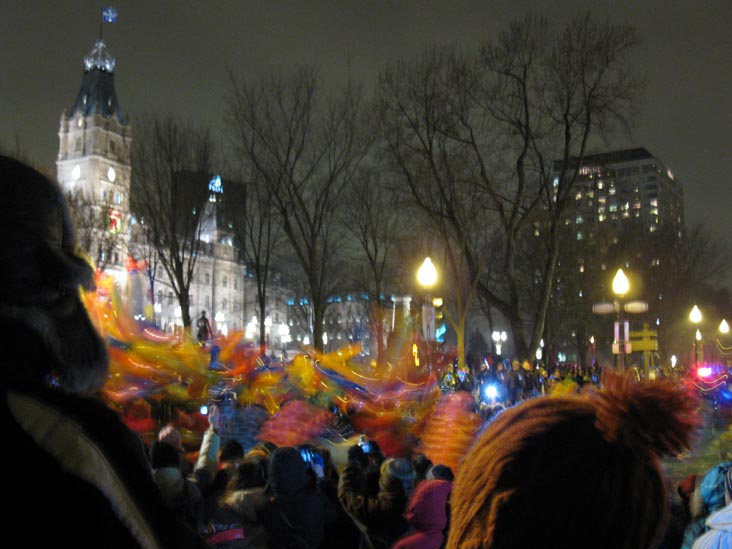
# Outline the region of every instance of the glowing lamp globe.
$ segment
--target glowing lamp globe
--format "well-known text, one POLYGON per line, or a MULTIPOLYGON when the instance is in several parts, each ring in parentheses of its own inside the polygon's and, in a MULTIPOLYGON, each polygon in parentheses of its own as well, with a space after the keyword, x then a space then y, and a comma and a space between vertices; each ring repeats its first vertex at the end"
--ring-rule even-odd
POLYGON ((612 288, 614 293, 619 296, 624 296, 628 292, 629 288, 629 281, 622 269, 618 269, 618 270, 612 282, 612 288))
POLYGON ((437 271, 430 258, 427 256, 417 272, 417 279, 420 285, 425 288, 431 288, 437 281, 437 271))
POLYGON ((702 314, 700 310, 697 305, 694 305, 689 315, 689 319, 690 319, 692 323, 697 324, 701 322, 702 318, 702 314))

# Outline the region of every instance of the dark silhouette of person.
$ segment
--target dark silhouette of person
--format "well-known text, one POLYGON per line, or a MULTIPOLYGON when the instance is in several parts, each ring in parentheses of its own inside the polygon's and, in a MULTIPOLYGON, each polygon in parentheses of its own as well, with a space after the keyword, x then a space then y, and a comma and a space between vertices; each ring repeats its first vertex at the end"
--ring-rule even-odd
POLYGON ((212 329, 209 321, 206 315, 206 311, 202 310, 200 315, 197 321, 197 338, 199 342, 203 342, 208 341, 211 337, 212 333, 212 329))
POLYGON ((93 288, 93 268, 78 252, 69 210, 59 186, 47 177, 15 160, 0 155, 0 261, 0 344, 3 354, 0 379, 0 424, 6 451, 4 464, 11 470, 4 487, 12 503, 5 508, 4 519, 14 530, 32 535, 34 546, 70 545, 76 547, 201 547, 197 534, 178 520, 166 507, 153 478, 142 440, 125 426, 119 416, 98 397, 108 375, 107 347, 92 323, 82 302, 80 290, 93 288))

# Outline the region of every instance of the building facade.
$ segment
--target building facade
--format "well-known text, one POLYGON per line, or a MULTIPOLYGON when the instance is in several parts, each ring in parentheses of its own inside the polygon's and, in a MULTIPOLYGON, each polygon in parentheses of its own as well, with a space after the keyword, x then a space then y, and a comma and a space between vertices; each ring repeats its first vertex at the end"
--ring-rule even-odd
POLYGON ((683 235, 685 226, 684 213, 683 186, 674 177, 670 169, 643 147, 587 156, 580 167, 575 196, 576 214, 574 221, 576 228, 576 236, 578 241, 591 235, 594 226, 605 223, 620 229, 632 223, 640 224, 650 235, 662 229, 672 227, 680 239, 683 235))
MULTIPOLYGON (((92 261, 114 277, 127 298, 135 315, 154 322, 162 330, 172 333, 182 330, 181 311, 170 280, 163 267, 153 261, 149 266, 138 260, 152 256, 135 225, 130 209, 132 127, 122 111, 115 91, 114 74, 116 62, 103 40, 98 40, 85 60, 81 87, 72 106, 62 114, 59 132, 59 151, 57 159, 57 179, 68 196, 80 198, 77 206, 93 212, 91 227, 77 227, 78 232, 87 230, 92 236, 86 250, 92 261)), ((290 343, 286 288, 275 284, 270 286, 269 305, 264 319, 257 319, 256 282, 242 260, 231 233, 221 221, 217 206, 224 198, 225 183, 216 175, 209 184, 209 200, 201 229, 202 248, 197 258, 190 290, 191 316, 194 320, 205 310, 216 335, 241 331, 247 341, 259 341, 259 321, 265 322, 267 343, 274 348, 280 349, 290 343)))

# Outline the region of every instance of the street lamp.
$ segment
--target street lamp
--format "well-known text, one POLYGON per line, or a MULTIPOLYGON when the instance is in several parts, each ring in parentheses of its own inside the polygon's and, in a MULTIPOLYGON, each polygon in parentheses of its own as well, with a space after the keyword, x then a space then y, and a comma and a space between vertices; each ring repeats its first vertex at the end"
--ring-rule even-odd
MULTIPOLYGON (((697 326, 701 323, 702 319, 702 314, 700 310, 696 304, 695 304, 690 312, 689 317, 690 321, 697 326)), ((695 370, 698 365, 698 346, 701 339, 701 333, 697 327, 695 334, 694 343, 694 364, 695 370)))
POLYGON ((726 319, 723 319, 720 324, 719 327, 719 332, 723 334, 728 334, 730 329, 726 319))
POLYGON ((423 335, 427 344, 427 362, 430 372, 432 367, 431 360, 431 342, 434 338, 435 332, 435 308, 430 295, 430 291, 437 282, 437 270, 429 257, 426 257, 417 272, 417 280, 421 287, 425 289, 426 293, 422 306, 422 329, 423 335))
POLYGON ((502 353, 502 345, 506 343, 507 337, 507 333, 504 331, 499 332, 495 330, 492 334, 492 340, 494 341, 496 354, 500 356, 502 353))
POLYGON ((626 342, 629 338, 629 333, 628 326, 623 317, 623 309, 624 311, 623 299, 628 292, 630 287, 628 279, 621 267, 617 272, 612 282, 612 288, 613 292, 618 298, 618 307, 619 321, 616 323, 615 336, 616 341, 619 345, 620 367, 621 374, 625 371, 625 346, 626 342))

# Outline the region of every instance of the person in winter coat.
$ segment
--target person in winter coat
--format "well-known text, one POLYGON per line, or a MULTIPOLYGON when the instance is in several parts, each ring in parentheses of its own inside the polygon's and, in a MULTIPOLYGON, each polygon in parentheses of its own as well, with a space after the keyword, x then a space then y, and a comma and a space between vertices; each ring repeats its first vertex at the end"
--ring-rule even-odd
POLYGON ((387 459, 381 464, 378 493, 374 495, 369 493, 362 463, 357 458, 358 452, 349 452, 349 458, 354 454, 354 459, 350 459, 340 476, 338 491, 339 501, 362 532, 359 548, 377 549, 390 547, 392 543, 407 531, 408 525, 404 516, 408 499, 414 484, 415 471, 412 463, 405 458, 387 459))
POLYGON ((265 481, 265 474, 262 463, 259 459, 249 458, 236 465, 231 472, 231 476, 226 489, 220 500, 218 508, 212 515, 207 528, 207 542, 212 545, 229 549, 239 548, 256 549, 267 549, 267 535, 263 525, 256 514, 255 505, 263 505, 265 481))
POLYGON ((732 462, 722 462, 705 473, 703 477, 697 479, 696 487, 692 495, 690 506, 692 515, 692 519, 684 532, 681 549, 691 549, 695 541, 709 529, 706 523, 707 518, 724 507, 730 501, 725 489, 727 474, 732 466, 732 462))
POLYGON ((153 470, 153 477, 160 490, 167 505, 174 513, 198 532, 202 532, 204 528, 204 508, 203 499, 197 485, 184 476, 180 466, 181 455, 178 449, 166 442, 155 441, 151 446, 150 455, 151 466, 153 470))
POLYGON ((449 512, 448 501, 453 483, 449 481, 439 480, 425 480, 417 486, 407 507, 406 518, 412 531, 395 543, 392 549, 440 549, 445 539, 445 532, 448 525, 449 512))
POLYGON ((54 181, 17 161, 0 155, 0 263, 0 346, 3 350, 0 380, 0 429, 5 449, 4 465, 11 474, 3 485, 10 504, 3 512, 4 522, 34 546, 186 548, 203 546, 195 531, 179 521, 166 507, 153 480, 142 439, 126 427, 118 415, 98 397, 109 373, 105 343, 94 327, 82 302, 80 290, 93 288, 93 269, 77 252, 71 216, 61 191, 54 181), (28 478, 43 489, 43 496, 28 486, 28 478))
POLYGON ((709 516, 706 521, 708 531, 696 540, 693 545, 693 549, 732 549, 732 504, 728 504, 727 506, 709 516))
POLYGON ((267 544, 270 549, 305 549, 318 547, 323 539, 325 525, 336 519, 336 512, 318 486, 316 481, 323 478, 323 461, 314 453, 306 455, 294 447, 282 447, 275 449, 269 460, 267 485, 262 493, 257 495, 252 503, 256 516, 263 526, 267 535, 267 544))
POLYGON ((453 487, 447 549, 482 549, 538 547, 545 549, 623 549, 656 547, 662 535, 668 514, 668 496, 660 462, 662 455, 676 455, 689 448, 691 436, 698 421, 696 400, 669 382, 638 383, 630 378, 607 375, 603 389, 580 395, 533 398, 503 412, 483 432, 465 457, 453 487), (551 471, 546 470, 546 463, 552 463, 551 471))

